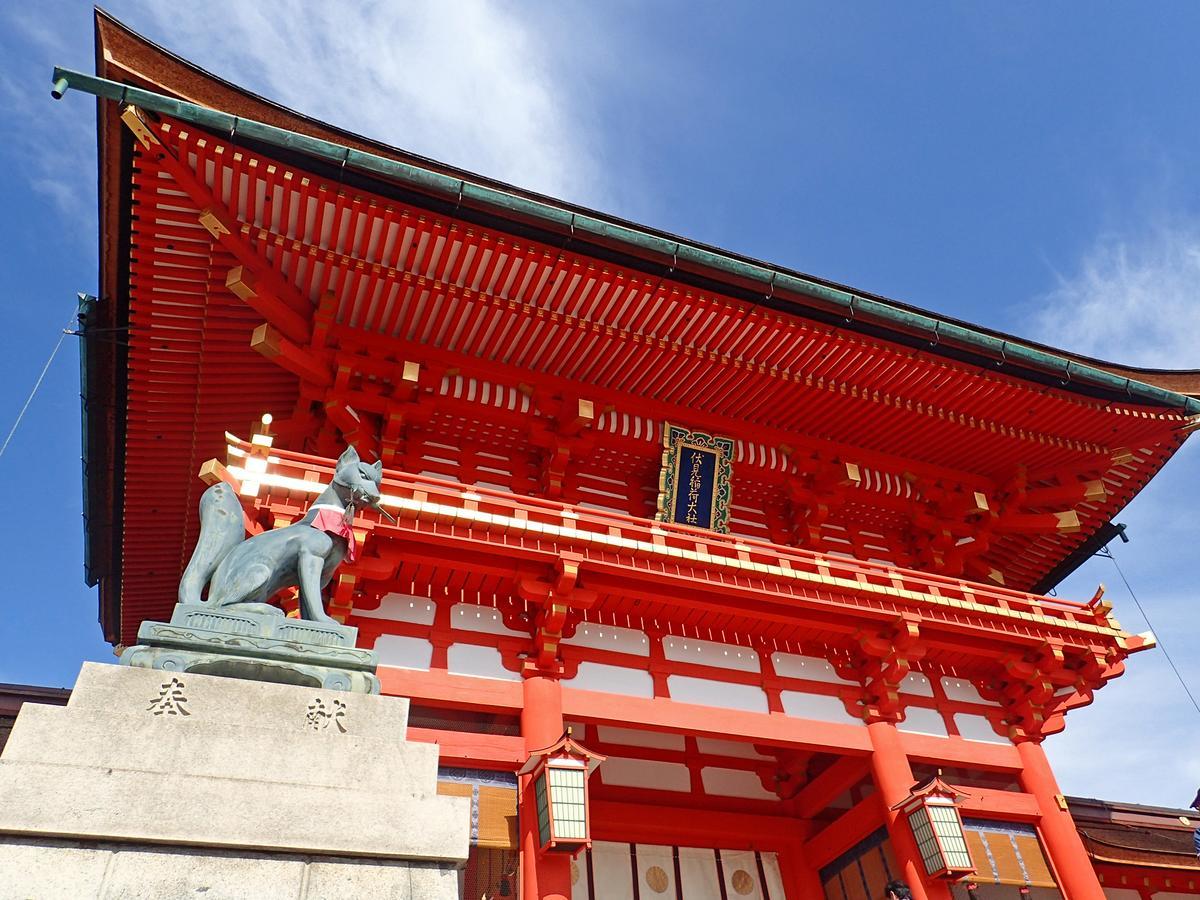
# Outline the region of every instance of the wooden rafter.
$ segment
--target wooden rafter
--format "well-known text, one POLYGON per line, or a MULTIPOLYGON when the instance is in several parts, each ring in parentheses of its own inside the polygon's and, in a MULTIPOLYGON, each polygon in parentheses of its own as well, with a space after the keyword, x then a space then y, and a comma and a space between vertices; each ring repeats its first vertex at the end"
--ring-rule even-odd
POLYGON ((230 290, 259 312, 291 340, 306 344, 311 331, 306 316, 312 306, 271 269, 259 253, 245 242, 240 224, 185 162, 175 156, 176 151, 162 140, 172 127, 166 122, 150 123, 144 113, 132 106, 126 106, 121 119, 148 151, 154 154, 155 162, 167 171, 200 210, 198 221, 210 235, 237 259, 240 265, 230 270, 226 283, 230 290))

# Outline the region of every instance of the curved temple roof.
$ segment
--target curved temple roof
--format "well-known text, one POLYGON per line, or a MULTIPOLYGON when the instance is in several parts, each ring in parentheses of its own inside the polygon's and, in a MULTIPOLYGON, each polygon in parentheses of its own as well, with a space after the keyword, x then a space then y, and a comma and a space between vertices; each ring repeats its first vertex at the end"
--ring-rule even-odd
POLYGON ((1200 864, 1193 841, 1193 834, 1197 826, 1195 810, 1158 807, 1085 798, 1067 797, 1067 803, 1088 854, 1103 873, 1110 868, 1116 873, 1143 877, 1155 874, 1180 877, 1195 877, 1200 874, 1200 864))
POLYGON ((334 366, 314 330, 356 359, 351 379, 376 379, 369 357, 409 354, 499 391, 525 391, 530 380, 559 398, 572 393, 599 399, 624 459, 644 456, 638 412, 648 435, 670 417, 738 436, 746 479, 739 495, 769 507, 796 460, 851 461, 861 468, 870 506, 884 531, 918 499, 942 493, 977 497, 998 525, 970 571, 1028 590, 1114 515, 1182 443, 1200 406, 1200 373, 1132 369, 1064 353, 524 191, 334 129, 245 92, 164 51, 97 12, 97 77, 56 69, 56 88, 93 92, 99 100, 102 301, 91 310, 93 326, 133 326, 128 352, 118 345, 90 345, 86 396, 90 581, 102 584, 102 621, 114 641, 168 599, 190 543, 189 526, 170 521, 195 502, 198 463, 219 453, 225 428, 240 429, 264 410, 302 408, 305 386, 335 381, 334 366), (118 597, 129 587, 149 605, 117 612, 118 597), (993 504, 1019 494, 1008 515, 993 504), (149 483, 125 483, 134 467, 149 483), (137 109, 123 124, 121 103, 137 109))

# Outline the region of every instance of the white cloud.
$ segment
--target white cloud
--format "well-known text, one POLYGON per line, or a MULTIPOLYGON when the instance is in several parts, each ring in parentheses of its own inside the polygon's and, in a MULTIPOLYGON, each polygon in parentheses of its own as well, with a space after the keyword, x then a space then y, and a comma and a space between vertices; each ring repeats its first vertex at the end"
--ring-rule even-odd
POLYGON ((7 9, 0 18, 0 26, 20 39, 20 51, 0 60, 0 116, 9 125, 0 157, 7 157, 9 164, 24 172, 28 186, 52 203, 65 222, 64 231, 85 246, 94 245, 95 132, 92 117, 54 106, 49 94, 51 65, 68 53, 68 42, 49 25, 27 11, 7 9))
POLYGON ((1129 659, 1127 673, 1098 691, 1094 705, 1068 713, 1065 732, 1047 739, 1046 750, 1063 792, 1069 794, 1153 805, 1187 807, 1200 784, 1200 756, 1193 752, 1200 735, 1196 712, 1174 680, 1164 657, 1152 650, 1129 659))
MULTIPOLYGON (((9 27, 19 34, 26 45, 40 52, 58 54, 66 51, 69 45, 57 16, 39 15, 36 11, 14 7, 10 7, 6 13, 9 27)), ((50 72, 46 72, 47 79, 50 72)))
POLYGON ((1200 222, 1183 219, 1165 219, 1134 235, 1106 234, 1098 238, 1071 274, 1059 275, 1055 287, 1040 297, 1034 325, 1042 340, 1054 346, 1121 363, 1154 368, 1200 368, 1200 222))
POLYGON ((127 21, 208 70, 309 115, 397 146, 525 187, 580 202, 601 204, 607 199, 594 152, 602 137, 589 128, 583 79, 590 75, 554 49, 564 46, 535 8, 508 9, 488 0, 447 3, 336 3, 289 0, 267 4, 219 0, 198 4, 140 3, 127 21))
MULTIPOLYGON (((1101 234, 1068 274, 1057 275, 1055 286, 1038 299, 1034 336, 1048 344, 1119 363, 1155 368, 1200 368, 1200 221, 1160 215, 1138 232, 1101 234)), ((1048 740, 1046 747, 1064 792, 1158 805, 1187 806, 1200 782, 1200 758, 1193 750, 1200 742, 1200 717, 1159 648, 1130 657, 1125 674, 1099 691, 1092 706, 1069 713, 1065 732, 1048 740)), ((1200 658, 1193 592, 1184 572, 1196 541, 1195 525, 1186 515, 1200 500, 1200 454, 1189 443, 1116 519, 1129 525, 1131 544, 1113 543, 1113 550, 1160 638, 1194 692, 1200 692, 1200 658)), ((1105 582, 1122 626, 1134 632, 1148 628, 1110 560, 1095 558, 1059 587, 1061 595, 1077 599, 1089 596, 1098 582, 1105 582)))
MULTIPOLYGON (((595 86, 620 76, 601 53, 566 54, 571 46, 552 7, 507 7, 492 0, 398 3, 289 0, 258 4, 219 0, 198 4, 165 4, 142 0, 116 0, 113 12, 135 30, 223 78, 324 121, 394 145, 524 187, 601 208, 621 207, 614 197, 616 182, 603 177, 604 134, 597 122, 595 86)), ((0 9, 0 26, 16 39, 17 52, 0 57, 0 114, 12 127, 0 159, 23 173, 25 183, 59 214, 65 235, 83 249, 95 246, 95 124, 89 100, 71 93, 58 105, 49 100, 49 74, 54 63, 88 71, 92 54, 88 8, 81 6, 65 26, 60 11, 40 7, 0 9)), ((603 46, 606 30, 601 20, 583 21, 585 10, 570 25, 603 46)), ((622 180, 621 192, 637 193, 622 180)))

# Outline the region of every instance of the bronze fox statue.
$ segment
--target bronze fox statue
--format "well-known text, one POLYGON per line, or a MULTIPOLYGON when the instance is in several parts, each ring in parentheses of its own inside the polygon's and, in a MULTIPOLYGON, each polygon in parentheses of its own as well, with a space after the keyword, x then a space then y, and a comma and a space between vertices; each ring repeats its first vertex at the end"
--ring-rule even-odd
POLYGON ((205 490, 200 502, 201 534, 179 585, 178 602, 222 607, 248 603, 267 603, 278 590, 296 585, 299 589, 301 618, 330 624, 335 620, 324 611, 322 592, 347 554, 353 561, 355 549, 351 524, 355 508, 361 503, 379 509, 382 463, 364 464, 352 445, 337 460, 334 477, 298 523, 245 538, 242 508, 231 486, 221 482, 205 490))

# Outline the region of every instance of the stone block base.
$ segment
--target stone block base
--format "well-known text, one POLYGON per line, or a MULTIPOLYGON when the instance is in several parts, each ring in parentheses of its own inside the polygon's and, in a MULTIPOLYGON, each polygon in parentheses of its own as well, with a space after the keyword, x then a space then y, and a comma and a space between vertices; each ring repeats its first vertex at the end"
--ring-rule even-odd
POLYGON ((399 698, 134 667, 86 663, 66 707, 24 705, 0 760, 0 898, 276 898, 390 897, 447 900, 457 896, 457 871, 468 856, 471 801, 437 794, 437 746, 405 741, 408 701, 399 698))
POLYGON ((177 897, 202 897, 206 900, 355 900, 366 897, 393 900, 454 900, 458 895, 458 871, 453 865, 410 861, 346 859, 332 856, 261 853, 109 842, 44 839, 33 840, 0 835, 0 900, 87 900, 91 898, 121 898, 125 900, 158 900, 177 897))

